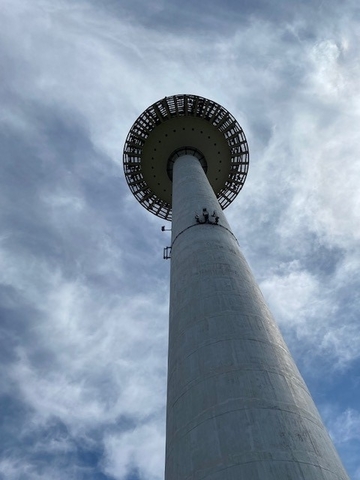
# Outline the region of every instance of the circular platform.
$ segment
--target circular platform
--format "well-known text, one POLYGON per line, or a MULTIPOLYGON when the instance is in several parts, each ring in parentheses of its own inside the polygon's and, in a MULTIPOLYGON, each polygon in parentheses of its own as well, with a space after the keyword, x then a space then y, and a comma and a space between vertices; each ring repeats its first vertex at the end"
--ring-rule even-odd
POLYGON ((204 170, 223 210, 235 199, 245 181, 249 165, 249 156, 248 145, 243 131, 235 119, 225 108, 210 100, 194 95, 174 95, 158 101, 145 110, 134 123, 125 142, 123 158, 125 176, 130 189, 139 202, 148 210, 161 218, 171 221, 171 208, 172 184, 171 180, 172 162, 179 151, 192 153, 196 150, 198 158, 203 158, 204 170))

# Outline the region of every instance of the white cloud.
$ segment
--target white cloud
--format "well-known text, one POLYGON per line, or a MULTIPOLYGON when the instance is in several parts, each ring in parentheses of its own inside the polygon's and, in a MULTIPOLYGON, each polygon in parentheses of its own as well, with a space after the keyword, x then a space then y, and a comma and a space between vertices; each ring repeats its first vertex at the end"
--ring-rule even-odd
MULTIPOLYGON (((329 284, 324 278, 316 276, 301 268, 297 261, 277 267, 278 273, 274 273, 261 282, 260 286, 275 317, 285 334, 292 349, 315 376, 314 365, 320 357, 327 368, 346 369, 359 357, 359 351, 360 329, 356 318, 347 318, 350 314, 341 312, 341 303, 334 293, 335 285, 340 283, 339 279, 329 284)), ((320 365, 318 365, 319 373, 321 375, 320 365)))
POLYGON ((139 479, 157 480, 163 477, 162 472, 164 468, 164 433, 155 422, 150 424, 136 426, 133 430, 125 432, 121 434, 110 435, 105 438, 105 458, 104 462, 105 468, 105 472, 112 475, 119 480, 126 478, 132 471, 139 471, 139 479))
POLYGON ((162 327, 167 315, 167 304, 156 306, 160 301, 155 301, 152 295, 135 297, 128 299, 116 296, 107 300, 96 295, 84 285, 77 282, 73 283, 58 279, 47 293, 41 306, 43 322, 36 326, 37 346, 17 347, 17 360, 8 373, 23 399, 36 413, 41 422, 53 416, 58 417, 74 432, 114 421, 118 415, 145 417, 164 408, 166 330, 162 327), (31 359, 38 351, 46 353, 49 349, 51 353, 50 362, 40 366, 32 364, 31 359), (153 341, 149 345, 148 337, 153 341))
POLYGON ((319 91, 324 97, 329 96, 331 97, 341 92, 345 86, 340 71, 338 62, 339 60, 341 51, 334 41, 328 40, 324 40, 315 45, 312 51, 312 59, 314 63, 315 71, 314 80, 316 83, 319 91))

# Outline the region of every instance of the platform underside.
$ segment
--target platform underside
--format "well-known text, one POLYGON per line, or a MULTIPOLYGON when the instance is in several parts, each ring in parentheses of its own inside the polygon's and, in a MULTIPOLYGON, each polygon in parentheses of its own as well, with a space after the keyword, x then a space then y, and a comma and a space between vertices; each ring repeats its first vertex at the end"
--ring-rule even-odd
POLYGON ((189 148, 198 150, 205 157, 208 178, 222 209, 226 208, 234 199, 242 188, 246 178, 249 162, 248 145, 243 131, 232 115, 224 108, 211 100, 192 95, 177 95, 170 97, 166 97, 152 105, 140 115, 129 132, 124 149, 124 169, 127 182, 133 194, 144 207, 161 218, 171 220, 172 191, 171 180, 168 173, 168 160, 176 150, 189 148))

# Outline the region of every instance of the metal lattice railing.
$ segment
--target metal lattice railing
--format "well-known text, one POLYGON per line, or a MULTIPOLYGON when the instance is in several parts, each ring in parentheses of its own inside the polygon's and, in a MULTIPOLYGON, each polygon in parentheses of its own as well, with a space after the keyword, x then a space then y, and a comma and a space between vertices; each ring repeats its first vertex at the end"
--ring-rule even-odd
POLYGON ((149 188, 143 176, 141 167, 143 147, 149 135, 158 125, 174 117, 197 117, 205 120, 215 127, 222 133, 228 145, 231 158, 231 165, 229 174, 224 186, 217 194, 218 201, 222 209, 226 208, 235 198, 242 188, 245 181, 249 165, 249 154, 247 141, 242 129, 234 117, 224 108, 215 102, 205 98, 193 95, 174 95, 160 100, 149 107, 139 116, 133 125, 126 139, 123 156, 124 172, 130 190, 141 204, 147 209, 156 215, 167 220, 171 220, 171 205, 160 198, 149 188))

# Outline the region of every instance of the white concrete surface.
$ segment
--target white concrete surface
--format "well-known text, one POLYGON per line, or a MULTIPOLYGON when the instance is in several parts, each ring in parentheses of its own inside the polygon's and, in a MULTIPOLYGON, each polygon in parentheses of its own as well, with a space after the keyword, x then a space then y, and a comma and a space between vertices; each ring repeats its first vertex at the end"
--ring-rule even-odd
POLYGON ((198 160, 190 156, 184 156, 175 161, 173 176, 173 209, 170 312, 166 457, 165 480, 349 480, 306 386, 264 301, 263 297, 241 252, 198 160), (219 225, 196 224, 195 213, 202 217, 203 207, 211 214, 215 210, 219 217, 219 225))

